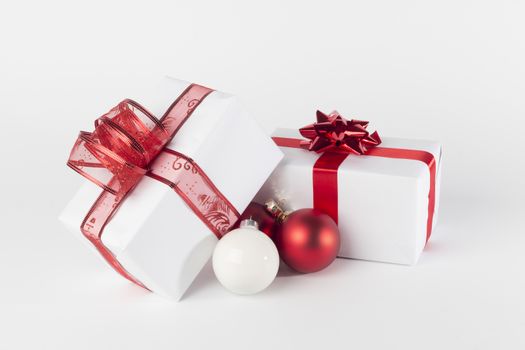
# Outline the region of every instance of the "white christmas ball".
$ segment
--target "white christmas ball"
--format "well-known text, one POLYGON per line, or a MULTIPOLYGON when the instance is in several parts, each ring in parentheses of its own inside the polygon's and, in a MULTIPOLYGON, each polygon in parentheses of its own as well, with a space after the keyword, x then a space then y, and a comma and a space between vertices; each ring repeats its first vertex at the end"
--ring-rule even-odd
POLYGON ((225 288, 234 293, 239 294, 246 295, 258 293, 270 285, 275 278, 279 267, 279 255, 276 247, 272 240, 265 234, 257 229, 256 222, 249 220, 241 222, 241 227, 230 232, 220 239, 214 250, 213 257, 213 269, 218 280, 225 288))

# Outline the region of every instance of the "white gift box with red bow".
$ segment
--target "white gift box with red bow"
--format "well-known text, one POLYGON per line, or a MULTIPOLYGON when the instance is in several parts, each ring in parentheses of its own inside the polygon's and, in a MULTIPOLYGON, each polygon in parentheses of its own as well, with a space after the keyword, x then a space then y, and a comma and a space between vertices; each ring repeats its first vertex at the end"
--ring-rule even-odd
MULTIPOLYGON (((435 169, 434 197, 430 199, 431 173, 428 165, 420 160, 364 155, 350 154, 337 168, 337 199, 330 204, 336 204, 336 213, 341 239, 340 257, 404 264, 412 264, 416 263, 437 221, 441 170, 441 146, 438 142, 419 140, 384 137, 381 144, 375 148, 391 149, 394 154, 399 150, 409 150, 409 153, 422 153, 425 159, 433 158, 435 169), (433 200, 433 208, 429 211, 429 205, 433 200)), ((284 140, 281 149, 286 155, 256 197, 256 201, 263 204, 270 199, 277 200, 285 210, 294 210, 314 207, 314 190, 313 169, 321 154, 298 147, 298 141, 304 139, 297 129, 278 129, 272 134, 275 140, 284 140), (291 141, 292 146, 285 146, 286 140, 291 141)))
MULTIPOLYGON (((152 178, 145 176, 124 200, 116 213, 105 227, 101 238, 102 242, 125 269, 151 291, 173 299, 180 299, 212 254, 217 238, 190 208, 181 197, 168 186, 152 178)), ((282 158, 283 154, 244 109, 234 96, 214 90, 198 105, 167 147, 194 160, 239 213, 243 211, 282 158)), ((60 219, 68 229, 90 245, 81 232, 80 227, 89 210, 100 194, 101 188, 86 180, 61 214, 60 219)), ((161 117, 174 101, 191 84, 166 77, 158 88, 133 98, 157 117, 161 117)))

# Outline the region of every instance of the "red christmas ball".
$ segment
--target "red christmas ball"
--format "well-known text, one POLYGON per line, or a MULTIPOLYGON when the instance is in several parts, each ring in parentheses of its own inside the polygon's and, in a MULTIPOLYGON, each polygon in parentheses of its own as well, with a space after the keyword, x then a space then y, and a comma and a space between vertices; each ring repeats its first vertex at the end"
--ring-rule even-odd
POLYGON ((267 211, 265 206, 255 202, 251 202, 242 214, 240 218, 236 224, 232 229, 238 228, 241 221, 246 219, 250 219, 255 220, 258 224, 258 229, 263 232, 269 237, 273 239, 275 232, 277 228, 276 219, 267 211))
POLYGON ((300 209, 288 215, 281 227, 276 233, 275 241, 282 260, 290 267, 299 272, 306 273, 315 272, 323 269, 330 265, 337 255, 340 248, 340 235, 337 225, 331 217, 315 209, 300 209))

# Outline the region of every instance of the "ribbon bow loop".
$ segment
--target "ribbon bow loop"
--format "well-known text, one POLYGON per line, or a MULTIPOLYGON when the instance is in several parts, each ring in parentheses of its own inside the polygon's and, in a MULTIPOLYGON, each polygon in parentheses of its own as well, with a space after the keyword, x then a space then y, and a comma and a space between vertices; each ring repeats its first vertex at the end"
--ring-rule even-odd
POLYGON ((150 163, 159 153, 170 138, 159 120, 137 103, 131 100, 125 100, 95 121, 95 130, 91 132, 81 132, 71 152, 68 165, 83 176, 119 198, 123 197, 127 193, 137 184, 140 178, 146 174, 150 163))
POLYGON ((369 123, 368 121, 353 120, 348 120, 344 118, 336 111, 327 115, 320 111, 316 111, 317 122, 306 126, 300 129, 301 135, 309 140, 301 140, 301 147, 310 151, 314 151, 320 153, 330 150, 341 151, 360 155, 364 154, 371 148, 380 144, 381 140, 377 132, 369 133, 366 129, 369 123))

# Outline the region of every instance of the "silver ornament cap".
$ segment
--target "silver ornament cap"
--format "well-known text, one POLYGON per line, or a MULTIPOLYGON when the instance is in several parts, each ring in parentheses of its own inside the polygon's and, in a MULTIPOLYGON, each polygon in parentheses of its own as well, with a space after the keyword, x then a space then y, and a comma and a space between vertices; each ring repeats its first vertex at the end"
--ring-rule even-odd
POLYGON ((250 218, 243 220, 241 222, 239 226, 241 228, 248 228, 258 230, 259 226, 258 222, 254 220, 250 217, 250 218))

